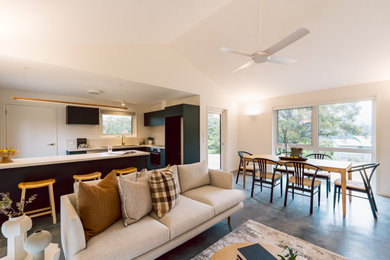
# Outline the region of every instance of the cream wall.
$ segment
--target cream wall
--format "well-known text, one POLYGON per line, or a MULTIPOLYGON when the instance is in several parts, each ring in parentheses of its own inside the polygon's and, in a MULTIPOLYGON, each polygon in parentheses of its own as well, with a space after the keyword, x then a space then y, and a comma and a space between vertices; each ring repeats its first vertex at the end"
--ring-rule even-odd
POLYGON ((273 125, 273 108, 278 107, 290 107, 304 105, 313 105, 327 103, 341 102, 350 100, 370 97, 374 97, 376 101, 376 161, 381 164, 377 172, 377 193, 383 195, 390 196, 390 159, 390 122, 389 118, 390 104, 390 81, 384 81, 372 83, 342 87, 275 98, 249 103, 240 103, 239 108, 238 132, 239 136, 238 141, 238 149, 245 150, 256 153, 272 153, 273 149, 273 145, 272 141, 273 135, 272 131, 273 125), (259 115, 248 115, 249 112, 254 112, 259 111, 259 115))

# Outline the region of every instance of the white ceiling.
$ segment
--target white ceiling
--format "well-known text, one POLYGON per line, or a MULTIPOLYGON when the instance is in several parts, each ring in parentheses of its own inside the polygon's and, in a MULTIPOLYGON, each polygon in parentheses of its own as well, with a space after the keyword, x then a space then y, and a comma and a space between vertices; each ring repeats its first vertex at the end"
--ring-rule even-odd
POLYGON ((22 90, 69 96, 73 96, 83 98, 90 98, 117 102, 119 106, 123 100, 126 104, 147 105, 155 105, 160 103, 164 100, 176 100, 192 96, 194 95, 189 93, 160 87, 103 76, 60 67, 56 66, 0 56, 0 86, 6 86, 10 89, 22 90), (91 89, 97 89, 103 92, 97 95, 87 93, 91 89))
MULTIPOLYGON (((257 0, 146 0, 98 1, 94 0, 76 1, 34 1, 22 2, 9 0, 0 2, 0 46, 27 45, 73 46, 141 44, 147 46, 151 44, 167 44, 178 51, 212 81, 229 94, 239 101, 265 98, 340 86, 390 79, 390 35, 388 27, 390 23, 390 0, 260 0, 260 9, 257 0), (230 73, 236 68, 247 62, 247 58, 221 52, 219 48, 223 46, 253 52, 260 48, 265 49, 299 27, 307 27, 312 33, 277 54, 281 56, 296 59, 296 63, 290 66, 267 63, 255 65, 236 74, 230 73)), ((160 94, 153 86, 139 85, 133 82, 121 85, 119 80, 65 69, 38 65, 35 73, 32 65, 30 87, 40 91, 82 95, 90 86, 109 86, 107 93, 118 93, 121 97, 121 88, 127 88, 141 96, 140 100, 160 94), (65 73, 78 74, 64 80, 65 73), (37 80, 34 86, 33 74, 37 80)), ((24 89, 26 85, 19 75, 23 72, 23 65, 19 64, 18 73, 11 71, 13 66, 8 66, 9 59, 1 57, 0 86, 24 89)), ((146 58, 153 62, 153 58, 144 53, 146 58)))
POLYGON ((61 1, 43 0, 25 1, 3 0, 0 5, 0 37, 20 41, 26 41, 30 44, 34 43, 57 44, 69 45, 74 44, 80 45, 99 44, 135 44, 164 43, 169 42, 220 8, 230 0, 119 0, 71 0, 61 1))

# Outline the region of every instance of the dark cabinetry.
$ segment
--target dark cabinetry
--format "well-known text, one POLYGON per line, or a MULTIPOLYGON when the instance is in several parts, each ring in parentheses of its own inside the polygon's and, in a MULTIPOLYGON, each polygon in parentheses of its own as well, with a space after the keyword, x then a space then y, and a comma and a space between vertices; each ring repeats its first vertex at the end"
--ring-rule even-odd
POLYGON ((158 110, 160 111, 156 111, 145 113, 144 116, 144 126, 156 126, 163 125, 165 124, 164 115, 164 110, 158 110))
POLYGON ((67 106, 66 109, 66 123, 69 124, 79 124, 94 125, 98 125, 99 123, 99 109, 97 108, 80 107, 72 106, 67 106))
POLYGON ((184 164, 199 162, 200 158, 200 117, 199 106, 184 104, 164 108, 165 110, 165 130, 166 164, 176 164, 182 160, 183 165, 184 164))

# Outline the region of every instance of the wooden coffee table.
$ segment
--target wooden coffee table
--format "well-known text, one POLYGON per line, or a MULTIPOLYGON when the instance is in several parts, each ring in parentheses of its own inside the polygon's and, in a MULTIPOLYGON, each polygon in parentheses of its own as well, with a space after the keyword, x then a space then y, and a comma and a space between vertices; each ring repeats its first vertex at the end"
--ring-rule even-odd
MULTIPOLYGON (((235 243, 225 247, 216 252, 210 259, 211 260, 237 260, 237 248, 243 247, 255 244, 257 243, 249 242, 245 242, 243 243, 235 243)), ((267 244, 259 243, 259 244, 274 256, 278 259, 278 254, 281 254, 283 250, 277 247, 267 244)))

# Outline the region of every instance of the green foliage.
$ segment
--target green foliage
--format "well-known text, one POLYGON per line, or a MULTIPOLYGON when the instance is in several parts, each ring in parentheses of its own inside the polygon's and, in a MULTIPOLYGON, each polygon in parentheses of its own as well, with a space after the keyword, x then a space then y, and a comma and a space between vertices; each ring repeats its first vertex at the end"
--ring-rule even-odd
POLYGON ((333 137, 342 138, 349 138, 355 135, 368 135, 369 132, 363 133, 363 128, 358 126, 355 122, 358 115, 359 115, 361 108, 357 103, 344 103, 346 104, 327 105, 319 107, 319 129, 320 145, 327 147, 332 146, 332 141, 329 139, 333 137))
POLYGON ((278 143, 285 143, 284 138, 285 140, 283 131, 287 132, 286 134, 288 143, 299 144, 311 144, 312 136, 312 124, 311 126, 312 108, 297 108, 299 109, 294 109, 278 110, 277 114, 278 118, 278 143))
POLYGON ((132 122, 133 118, 132 116, 112 115, 103 115, 102 118, 102 133, 105 135, 119 135, 125 133, 132 134, 132 122))
POLYGON ((208 114, 208 153, 211 154, 220 154, 220 138, 221 128, 220 123, 221 123, 219 114, 208 114))
POLYGON ((285 248, 286 250, 287 248, 289 252, 283 256, 279 254, 277 255, 279 256, 281 260, 296 260, 297 255, 298 257, 298 252, 293 250, 293 249, 286 245, 285 248))

